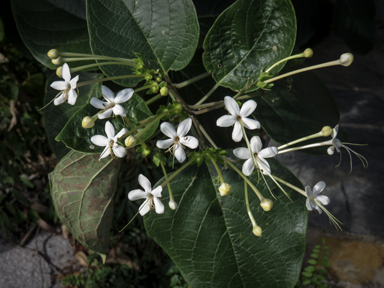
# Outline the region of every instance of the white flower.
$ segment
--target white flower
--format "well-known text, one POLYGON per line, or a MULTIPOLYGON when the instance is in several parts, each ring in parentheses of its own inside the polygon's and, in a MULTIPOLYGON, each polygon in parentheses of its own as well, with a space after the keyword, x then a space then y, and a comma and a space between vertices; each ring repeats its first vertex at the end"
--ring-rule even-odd
POLYGON ((336 137, 339 129, 339 125, 336 125, 331 135, 332 138, 331 143, 332 141, 332 146, 330 146, 327 150, 327 151, 329 155, 333 155, 335 150, 339 153, 340 153, 340 163, 336 166, 339 166, 341 162, 341 156, 340 149, 341 147, 345 148, 349 155, 350 159, 350 174, 352 171, 352 157, 350 152, 354 153, 360 160, 362 163, 364 168, 368 168, 368 162, 365 157, 358 153, 354 151, 345 145, 344 144, 354 145, 358 145, 360 144, 346 143, 342 142, 338 139, 336 137))
POLYGON ((194 149, 198 147, 198 141, 195 137, 191 136, 185 136, 189 131, 191 127, 192 123, 192 119, 188 118, 181 122, 177 128, 177 132, 171 124, 167 122, 163 122, 160 126, 160 130, 171 139, 157 141, 156 146, 161 149, 165 149, 169 148, 170 152, 175 155, 176 159, 181 163, 185 161, 186 155, 184 150, 184 146, 194 149))
POLYGON ((116 136, 115 134, 115 130, 112 124, 108 121, 107 121, 105 125, 105 130, 107 137, 106 137, 102 135, 96 135, 91 137, 91 142, 98 146, 105 146, 105 148, 101 154, 99 160, 100 160, 106 157, 111 154, 112 157, 112 150, 114 155, 120 158, 124 157, 126 154, 126 149, 118 144, 117 142, 119 137, 121 137, 128 132, 127 131, 124 127, 116 136))
POLYGON ((245 128, 252 130, 260 128, 260 123, 254 119, 246 118, 248 116, 256 109, 257 105, 256 101, 250 100, 244 103, 240 109, 237 103, 234 99, 227 95, 224 99, 225 106, 228 111, 231 115, 225 115, 221 117, 217 120, 217 126, 222 127, 228 127, 234 124, 234 128, 232 134, 232 138, 236 143, 242 140, 243 134, 240 122, 242 122, 245 128))
MULTIPOLYGON (((275 147, 268 147, 261 150, 262 144, 260 137, 255 136, 251 138, 250 145, 252 153, 253 151, 254 156, 259 168, 264 175, 270 175, 271 172, 269 164, 264 158, 270 158, 276 156, 278 153, 278 149, 275 147)), ((242 172, 247 176, 251 175, 255 167, 254 166, 253 160, 248 148, 240 147, 242 148, 236 148, 233 152, 237 158, 246 160, 243 165, 242 172)))
POLYGON ((160 201, 162 189, 161 185, 152 190, 151 183, 144 175, 140 174, 138 180, 140 185, 145 191, 138 189, 130 191, 128 195, 129 200, 134 201, 140 199, 146 199, 143 204, 139 208, 139 213, 143 216, 151 210, 155 210, 159 214, 164 213, 164 204, 160 201))
POLYGON ((322 181, 319 181, 313 188, 313 193, 311 187, 306 185, 305 190, 307 195, 306 204, 308 210, 311 211, 315 208, 321 215, 322 211, 322 205, 327 205, 330 203, 330 199, 326 196, 322 195, 318 195, 326 188, 326 183, 322 181))
POLYGON ((101 90, 102 90, 102 94, 106 102, 104 102, 95 97, 92 98, 90 102, 91 105, 98 109, 102 109, 103 111, 102 113, 98 114, 98 118, 101 119, 109 118, 112 114, 113 111, 114 115, 119 115, 126 118, 126 112, 124 108, 119 104, 121 104, 129 100, 134 94, 134 90, 130 88, 124 89, 119 92, 115 97, 114 93, 106 86, 102 85, 101 90))
POLYGON ((68 100, 68 104, 74 105, 76 102, 78 96, 75 90, 77 86, 77 83, 79 79, 79 75, 78 75, 72 79, 71 78, 70 70, 68 64, 64 63, 62 71, 62 77, 65 81, 55 81, 49 86, 56 90, 62 91, 62 92, 54 101, 54 105, 59 105, 63 103, 68 100))

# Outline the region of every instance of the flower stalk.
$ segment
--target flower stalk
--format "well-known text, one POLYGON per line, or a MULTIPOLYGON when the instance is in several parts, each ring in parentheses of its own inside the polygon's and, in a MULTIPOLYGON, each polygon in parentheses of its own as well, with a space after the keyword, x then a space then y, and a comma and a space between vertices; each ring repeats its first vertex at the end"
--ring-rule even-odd
POLYGON ((182 88, 183 88, 198 81, 210 76, 212 74, 208 72, 202 74, 185 81, 177 84, 174 84, 174 87, 179 89, 182 88))
POLYGON ((249 203, 248 194, 248 186, 245 180, 244 183, 245 199, 247 212, 252 224, 253 228, 252 233, 253 231, 253 234, 259 237, 262 235, 262 230, 260 226, 258 226, 251 211, 249 203))
POLYGON ((264 72, 268 73, 274 68, 280 64, 289 60, 300 58, 306 57, 304 58, 310 58, 313 56, 313 52, 312 49, 308 48, 306 50, 301 53, 287 57, 279 61, 274 64, 264 72))
MULTIPOLYGON (((177 206, 177 204, 174 199, 170 184, 168 181, 167 184, 168 189, 169 193, 170 200, 169 202, 169 206, 172 210, 176 210, 177 206)), ((162 162, 160 162, 164 176, 166 180, 166 181, 168 180, 168 176, 167 175, 166 170, 162 162)))
POLYGON ((281 150, 287 147, 304 141, 320 137, 326 137, 330 135, 331 135, 332 131, 333 131, 331 127, 329 126, 324 126, 320 132, 304 137, 293 141, 286 144, 282 145, 278 147, 278 150, 281 150))
POLYGON ((167 179, 161 185, 163 188, 166 185, 174 178, 186 168, 192 164, 200 155, 201 154, 197 154, 193 157, 186 163, 176 171, 167 179))

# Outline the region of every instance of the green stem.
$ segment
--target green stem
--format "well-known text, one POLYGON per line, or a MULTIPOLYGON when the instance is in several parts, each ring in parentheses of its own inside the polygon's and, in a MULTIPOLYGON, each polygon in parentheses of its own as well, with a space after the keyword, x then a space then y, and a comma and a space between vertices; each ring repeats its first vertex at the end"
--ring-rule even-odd
MULTIPOLYGON (((132 66, 136 67, 138 66, 133 60, 129 59, 121 58, 117 58, 106 56, 99 55, 85 54, 79 53, 63 52, 59 52, 59 56, 66 57, 66 56, 71 57, 84 57, 83 59, 87 61, 90 60, 97 60, 95 59, 104 60, 113 60, 123 62, 131 63, 133 65, 132 66)), ((76 58, 79 60, 72 60, 75 61, 81 61, 80 58, 76 58)), ((72 58, 62 58, 65 59, 70 59, 72 58)), ((77 59, 75 58, 74 58, 73 59, 77 59)))
POLYGON ((244 185, 245 197, 247 212, 250 219, 252 223, 253 228, 258 226, 251 211, 249 203, 248 194, 248 189, 246 181, 244 181, 244 185))
POLYGON ((143 78, 148 75, 146 74, 141 74, 137 75, 131 75, 117 76, 104 78, 91 80, 89 81, 81 82, 77 84, 77 88, 80 87, 95 83, 107 81, 120 79, 135 78, 143 78))
POLYGON ((221 184, 225 183, 224 179, 220 170, 216 162, 211 155, 207 153, 207 154, 215 168, 218 174, 220 181, 221 184))
POLYGON ((132 65, 125 64, 121 62, 104 62, 100 63, 97 63, 81 66, 75 68, 71 68, 70 71, 72 73, 80 71, 91 68, 96 67, 107 65, 125 65, 130 66, 132 65))
MULTIPOLYGON (((333 145, 332 140, 327 140, 329 141, 326 141, 318 143, 310 144, 302 146, 290 148, 285 150, 279 151, 278 154, 281 154, 298 150, 306 149, 311 148, 324 146, 333 145)), ((278 149, 280 149, 279 147, 278 149)))
POLYGON ((157 85, 156 83, 152 83, 154 84, 147 85, 140 88, 134 90, 135 92, 136 93, 140 91, 144 90, 157 86, 157 85))
POLYGON ((205 137, 210 143, 214 148, 215 149, 219 148, 218 147, 215 143, 211 138, 209 135, 200 123, 196 118, 193 118, 197 120, 196 121, 198 128, 203 134, 205 137))
POLYGON ((298 54, 282 59, 274 64, 269 68, 265 71, 267 73, 277 66, 278 65, 284 62, 288 62, 286 61, 298 58, 302 58, 305 57, 303 53, 305 52, 298 54))
POLYGON ((163 117, 166 113, 162 113, 162 114, 156 116, 152 116, 151 118, 146 119, 147 121, 140 125, 136 127, 123 136, 124 138, 136 132, 138 132, 138 134, 134 137, 141 137, 143 131, 145 132, 155 123, 163 117), (139 132, 137 131, 140 129, 145 126, 145 128, 139 132))
POLYGON ((250 145, 250 143, 247 137, 246 133, 242 120, 240 120, 240 124, 242 129, 243 137, 246 142, 248 149, 253 161, 255 167, 258 167, 258 164, 255 157, 250 145))
POLYGON ((203 101, 204 103, 206 99, 208 99, 219 86, 219 84, 216 84, 205 96, 198 101, 195 105, 199 105, 203 103, 203 101))
POLYGON ((176 171, 167 179, 166 178, 166 182, 165 180, 161 185, 163 187, 168 183, 181 172, 191 164, 195 161, 198 156, 197 154, 196 156, 192 158, 186 163, 176 171))
MULTIPOLYGON (((170 202, 174 202, 173 194, 171 190, 170 184, 168 181, 167 184, 168 189, 170 198, 170 202)), ((160 162, 163 172, 164 176, 167 182, 168 179, 168 177, 164 166, 162 162, 160 162)))
POLYGON ((175 87, 179 89, 187 86, 191 84, 207 77, 211 75, 211 73, 207 72, 202 74, 185 81, 178 84, 174 84, 174 88, 175 87))
POLYGON ((159 94, 155 96, 147 101, 146 100, 146 105, 149 105, 163 97, 161 94, 159 94))
POLYGON ((306 192, 303 190, 289 183, 284 180, 281 179, 276 176, 273 176, 275 180, 276 180, 287 186, 303 195, 306 197, 307 197, 306 192))
POLYGON ((324 136, 323 135, 321 130, 320 132, 313 134, 309 136, 304 137, 288 143, 278 147, 278 150, 280 150, 284 148, 301 142, 315 138, 324 136))
MULTIPOLYGON (((131 129, 131 130, 135 129, 135 127, 131 121, 130 121, 128 117, 123 117, 123 119, 127 122, 131 129)), ((138 136, 134 137, 139 140, 139 141, 143 148, 144 147, 145 149, 146 145, 142 138, 140 137, 136 137, 138 136)))

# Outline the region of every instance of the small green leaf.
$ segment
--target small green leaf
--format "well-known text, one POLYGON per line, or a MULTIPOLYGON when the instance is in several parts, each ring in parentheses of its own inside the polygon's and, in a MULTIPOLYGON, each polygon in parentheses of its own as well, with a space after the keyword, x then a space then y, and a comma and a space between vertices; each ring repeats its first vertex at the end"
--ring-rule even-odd
POLYGON ((318 258, 319 257, 318 254, 312 253, 314 254, 309 255, 313 258, 318 258))
POLYGON ((314 249, 313 252, 316 253, 320 253, 320 250, 318 249, 314 249))
POLYGON ((310 284, 311 280, 310 282, 310 279, 306 279, 302 281, 302 284, 305 285, 310 284))
POLYGON ((316 265, 317 263, 317 261, 313 259, 309 259, 311 260, 308 260, 308 264, 309 263, 313 265, 316 265))
POLYGON ((22 182, 30 188, 33 188, 34 186, 29 180, 29 179, 23 176, 21 176, 19 177, 22 182))
POLYGON ((304 270, 308 272, 312 272, 315 271, 315 267, 313 266, 309 266, 304 269, 304 270))
POLYGON ((320 249, 322 247, 320 245, 316 245, 315 248, 320 249))
POLYGON ((323 276, 318 274, 319 275, 314 276, 319 280, 324 281, 326 281, 326 278, 323 276))
POLYGON ((308 277, 308 278, 312 277, 313 274, 310 272, 302 272, 301 274, 304 276, 308 277))

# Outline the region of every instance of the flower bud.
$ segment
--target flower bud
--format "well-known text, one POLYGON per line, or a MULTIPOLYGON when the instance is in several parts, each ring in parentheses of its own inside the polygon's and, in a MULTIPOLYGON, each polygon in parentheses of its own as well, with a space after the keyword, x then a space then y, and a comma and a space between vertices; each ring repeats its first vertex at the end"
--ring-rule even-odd
POLYGON ((331 135, 331 134, 333 130, 330 126, 324 126, 321 131, 322 136, 326 137, 330 135, 331 135))
POLYGON ((162 96, 167 96, 169 92, 169 89, 166 87, 162 87, 160 90, 161 97, 162 96))
POLYGON ((254 226, 252 231, 255 236, 261 237, 262 235, 262 230, 260 226, 254 226))
POLYGON ((260 205, 263 209, 265 211, 269 211, 271 210, 273 206, 273 202, 269 199, 265 198, 261 201, 260 205))
POLYGON ((92 117, 87 116, 83 118, 82 123, 82 127, 86 129, 88 129, 94 127, 95 121, 93 117, 92 117))
POLYGON ((340 60, 340 64, 344 66, 345 67, 349 66, 353 62, 354 58, 352 54, 350 53, 345 53, 341 55, 340 60))
POLYGON ((54 59, 51 60, 51 62, 55 65, 59 65, 63 64, 63 61, 61 57, 59 56, 58 58, 54 59))
POLYGON ((56 75, 61 78, 62 78, 62 70, 63 70, 62 66, 56 69, 56 75))
POLYGON ((173 200, 172 200, 169 202, 169 206, 172 210, 176 210, 177 206, 177 203, 173 200))
POLYGON ((157 76, 155 80, 159 83, 162 81, 162 77, 158 76, 157 76))
POLYGON ((307 58, 311 58, 313 55, 313 50, 309 48, 308 48, 302 53, 304 53, 304 57, 307 58))
POLYGON ((142 151, 142 155, 145 157, 149 155, 151 151, 149 151, 151 150, 145 147, 142 151))
POLYGON ((47 54, 50 59, 55 59, 59 57, 60 55, 59 51, 56 49, 51 49, 47 54))
POLYGON ((148 74, 148 75, 145 76, 146 81, 148 81, 152 80, 152 78, 153 76, 148 74))
POLYGON ((128 136, 125 140, 125 146, 128 147, 133 147, 136 143, 136 138, 133 136, 132 135, 128 136))
POLYGON ((223 196, 229 195, 232 187, 230 184, 226 183, 222 183, 220 187, 219 188, 220 195, 223 196))

